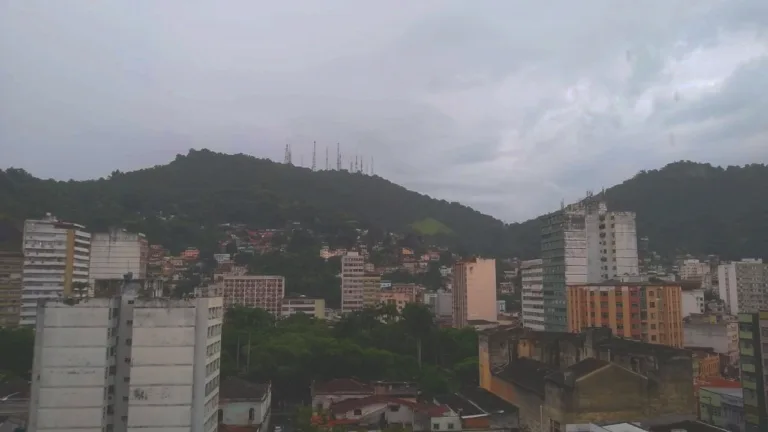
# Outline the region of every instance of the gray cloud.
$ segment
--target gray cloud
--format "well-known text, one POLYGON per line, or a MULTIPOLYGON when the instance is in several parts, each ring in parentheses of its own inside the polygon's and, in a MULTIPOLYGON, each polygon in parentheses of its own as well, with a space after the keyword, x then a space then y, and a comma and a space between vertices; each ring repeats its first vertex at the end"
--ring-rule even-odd
POLYGON ((638 172, 681 159, 721 163, 765 162, 768 157, 764 116, 768 101, 762 93, 768 72, 768 5, 762 0, 648 0, 637 5, 607 0, 572 1, 444 0, 361 2, 347 0, 264 2, 243 1, 216 2, 148 1, 95 4, 86 0, 4 2, 0 16, 0 167, 20 166, 39 176, 83 179, 163 163, 192 147, 281 159, 284 145, 291 142, 296 156, 310 162, 313 139, 322 151, 340 141, 345 157, 375 157, 377 173, 405 186, 442 199, 462 202, 511 222, 533 217, 593 190, 619 182, 638 172))

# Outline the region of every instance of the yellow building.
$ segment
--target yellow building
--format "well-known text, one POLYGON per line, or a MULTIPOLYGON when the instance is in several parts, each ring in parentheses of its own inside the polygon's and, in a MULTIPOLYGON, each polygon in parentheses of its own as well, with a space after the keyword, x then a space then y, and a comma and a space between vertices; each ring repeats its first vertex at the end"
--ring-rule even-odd
POLYGON ((615 335, 651 343, 679 347, 684 346, 683 333, 681 285, 672 283, 633 283, 609 281, 600 283, 567 286, 568 332, 577 333, 591 327, 606 327, 611 329, 615 335))
POLYGON ((300 296, 296 297, 287 297, 282 299, 281 310, 280 316, 284 318, 298 313, 302 313, 318 319, 325 319, 325 300, 321 298, 315 298, 300 296))

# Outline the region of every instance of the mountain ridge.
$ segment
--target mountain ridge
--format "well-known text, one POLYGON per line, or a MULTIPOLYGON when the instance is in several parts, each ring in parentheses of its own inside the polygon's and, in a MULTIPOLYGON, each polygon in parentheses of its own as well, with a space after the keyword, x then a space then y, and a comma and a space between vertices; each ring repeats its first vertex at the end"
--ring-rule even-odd
MULTIPOLYGON (((192 150, 168 163, 125 173, 116 170, 107 178, 79 181, 41 180, 22 170, 10 168, 0 172, 0 214, 5 213, 16 219, 39 216, 47 212, 100 229, 116 223, 147 233, 152 241, 173 243, 177 248, 186 241, 213 244, 215 233, 202 229, 200 225, 240 222, 259 227, 278 227, 290 221, 299 222, 324 232, 344 231, 351 223, 358 227, 421 234, 433 241, 462 249, 465 253, 532 258, 539 256, 539 218, 509 224, 459 203, 434 198, 405 188, 381 177, 343 171, 314 171, 241 154, 231 155, 203 150, 192 150), (169 227, 166 218, 177 218, 177 223, 169 227)), ((722 167, 680 160, 655 170, 641 171, 623 182, 605 190, 604 195, 610 210, 638 212, 638 235, 651 237, 651 249, 669 255, 680 253, 719 254, 731 258, 768 255, 768 191, 758 185, 768 183, 768 167, 762 164, 722 167)))

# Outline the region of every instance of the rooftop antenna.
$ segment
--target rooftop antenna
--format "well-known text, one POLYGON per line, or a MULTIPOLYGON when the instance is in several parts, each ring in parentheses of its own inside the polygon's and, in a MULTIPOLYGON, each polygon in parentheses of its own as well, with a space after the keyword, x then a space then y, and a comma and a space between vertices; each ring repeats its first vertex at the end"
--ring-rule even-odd
POLYGON ((313 141, 313 145, 312 162, 311 170, 314 171, 316 170, 316 141, 313 141))
POLYGON ((329 155, 328 146, 326 146, 325 157, 325 169, 326 171, 329 170, 329 155))
POLYGON ((371 177, 372 176, 374 175, 373 166, 374 168, 374 161, 373 157, 371 157, 369 169, 371 177))
POLYGON ((337 170, 341 171, 342 169, 342 161, 340 149, 340 145, 337 141, 337 170))
POLYGON ((360 158, 360 165, 359 170, 358 172, 362 173, 366 172, 364 170, 364 160, 362 156, 360 158))
POLYGON ((358 168, 359 164, 358 156, 356 153, 354 164, 354 172, 358 172, 358 168))
POLYGON ((291 149, 289 144, 286 144, 285 149, 284 163, 286 164, 290 164, 292 163, 291 158, 291 149))

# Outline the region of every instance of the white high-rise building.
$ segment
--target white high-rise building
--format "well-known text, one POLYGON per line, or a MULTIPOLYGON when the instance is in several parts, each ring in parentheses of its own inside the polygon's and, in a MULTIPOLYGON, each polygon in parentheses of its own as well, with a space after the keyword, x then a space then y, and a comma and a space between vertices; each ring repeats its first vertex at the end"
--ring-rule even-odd
POLYGON ((763 263, 762 259, 742 259, 741 261, 728 263, 719 265, 718 272, 719 296, 725 303, 725 310, 732 315, 736 315, 740 313, 752 313, 768 309, 768 264, 763 263))
POLYGON ((341 309, 342 313, 346 313, 363 309, 365 303, 364 299, 365 283, 365 261, 363 256, 356 252, 347 252, 341 259, 341 309))
POLYGON ((94 289, 98 280, 121 280, 126 273, 132 273, 133 279, 145 280, 147 272, 148 242, 143 234, 130 233, 123 229, 113 229, 106 233, 94 233, 91 242, 89 281, 90 288, 94 289))
POLYGON ((522 308, 523 326, 535 330, 541 331, 545 330, 544 315, 544 307, 542 277, 543 273, 541 259, 522 261, 520 265, 522 284, 522 308))
POLYGON ((635 214, 631 212, 609 212, 605 203, 598 197, 589 196, 584 200, 564 207, 560 210, 547 216, 542 227, 542 288, 544 307, 545 331, 567 331, 566 289, 567 285, 580 285, 637 276, 639 272, 635 214))
POLYGON ((701 262, 696 259, 686 259, 681 264, 679 268, 679 275, 681 280, 703 280, 705 276, 709 275, 711 270, 710 264, 707 262, 701 262))
POLYGON ((153 299, 138 299, 127 290, 123 296, 110 298, 55 300, 42 302, 38 308, 28 427, 30 432, 43 431, 71 432, 134 431, 211 432, 217 429, 218 396, 223 305, 221 298, 200 298, 185 300, 153 299))
POLYGON ((43 219, 25 221, 23 246, 24 260, 22 279, 22 304, 20 318, 20 325, 35 325, 38 299, 55 299, 66 297, 85 295, 84 287, 88 284, 91 236, 82 225, 60 221, 49 214, 43 219))

